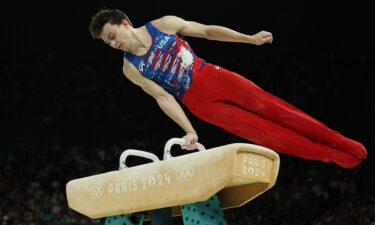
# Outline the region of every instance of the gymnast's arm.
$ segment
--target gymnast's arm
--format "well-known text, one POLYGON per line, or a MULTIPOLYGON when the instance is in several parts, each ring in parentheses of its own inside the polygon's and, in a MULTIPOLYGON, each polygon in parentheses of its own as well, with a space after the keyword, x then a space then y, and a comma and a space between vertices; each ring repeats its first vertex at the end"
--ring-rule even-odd
POLYGON ((185 36, 188 36, 204 38, 211 40, 223 41, 230 42, 236 42, 247 43, 257 45, 261 45, 265 43, 272 43, 273 39, 272 33, 265 31, 261 31, 253 35, 247 35, 236 31, 226 27, 215 25, 206 25, 192 21, 185 21, 184 19, 174 16, 165 16, 152 22, 154 23, 154 25, 161 30, 167 33, 179 33, 185 36))
POLYGON ((196 148, 197 134, 181 107, 174 97, 153 81, 143 77, 137 69, 130 63, 124 58, 124 63, 123 72, 126 77, 135 84, 141 87, 145 92, 154 97, 158 104, 165 114, 166 114, 184 130, 188 134, 184 137, 188 143, 184 146, 187 150, 191 150, 196 148))

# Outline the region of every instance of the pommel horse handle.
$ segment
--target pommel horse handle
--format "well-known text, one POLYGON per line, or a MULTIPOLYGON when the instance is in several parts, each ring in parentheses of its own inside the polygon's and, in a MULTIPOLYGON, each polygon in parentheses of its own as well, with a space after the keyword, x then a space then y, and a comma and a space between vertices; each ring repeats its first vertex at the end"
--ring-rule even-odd
MULTIPOLYGON (((166 160, 167 160, 174 157, 171 154, 171 149, 172 145, 177 144, 181 146, 186 144, 186 143, 185 139, 181 138, 170 138, 165 145, 164 150, 164 155, 163 159, 166 160)), ((200 151, 205 151, 206 149, 202 144, 198 143, 197 144, 197 149, 200 151)))
MULTIPOLYGON (((169 208, 163 208, 151 211, 151 225, 171 225, 172 223, 172 208, 168 207, 169 208)), ((166 160, 173 158, 171 154, 171 147, 175 144, 177 144, 181 146, 186 144, 186 143, 185 139, 181 138, 172 138, 167 141, 167 142, 164 148, 164 155, 163 159, 166 160)), ((200 151, 204 151, 206 150, 204 146, 202 144, 198 143, 197 144, 197 149, 200 151)))
POLYGON ((143 151, 131 149, 128 149, 121 154, 119 162, 120 166, 120 168, 118 169, 122 170, 128 168, 126 165, 126 158, 131 155, 136 156, 147 158, 155 162, 160 160, 159 159, 156 155, 155 155, 151 153, 143 151))
MULTIPOLYGON (((163 208, 161 209, 152 210, 151 212, 151 225, 172 225, 172 212, 171 208, 163 208)), ((151 153, 143 151, 131 149, 128 149, 121 154, 119 162, 120 164, 120 170, 123 170, 129 167, 126 166, 126 160, 129 155, 136 156, 147 158, 155 162, 160 160, 159 159, 156 155, 155 155, 151 153)))

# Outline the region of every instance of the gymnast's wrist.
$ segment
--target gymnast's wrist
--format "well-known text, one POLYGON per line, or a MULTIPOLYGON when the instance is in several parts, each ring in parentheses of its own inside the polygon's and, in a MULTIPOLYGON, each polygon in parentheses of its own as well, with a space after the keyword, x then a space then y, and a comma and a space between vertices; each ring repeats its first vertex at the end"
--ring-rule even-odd
POLYGON ((190 134, 197 135, 197 132, 193 129, 191 130, 184 131, 187 133, 185 134, 190 134))
POLYGON ((247 42, 250 44, 255 44, 256 42, 255 37, 252 35, 247 35, 247 42))

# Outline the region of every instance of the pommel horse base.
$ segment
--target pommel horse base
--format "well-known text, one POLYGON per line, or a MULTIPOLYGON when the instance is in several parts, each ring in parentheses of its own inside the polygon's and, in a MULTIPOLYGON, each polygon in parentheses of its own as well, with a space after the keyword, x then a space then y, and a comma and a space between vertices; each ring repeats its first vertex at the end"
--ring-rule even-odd
POLYGON ((223 209, 239 207, 250 201, 269 189, 275 184, 278 175, 280 159, 277 153, 267 148, 251 144, 237 143, 221 146, 206 150, 202 145, 198 144, 199 152, 173 158, 170 154, 171 146, 175 144, 185 144, 183 139, 173 138, 166 142, 164 160, 160 161, 155 155, 144 151, 134 150, 125 150, 120 158, 120 170, 91 176, 73 180, 67 183, 66 192, 69 207, 74 210, 93 219, 116 215, 150 211, 163 208, 172 207, 173 216, 181 215, 179 206, 206 200, 215 194, 219 196, 220 202, 223 209), (148 158, 155 162, 128 168, 125 164, 126 156, 135 155, 148 158))

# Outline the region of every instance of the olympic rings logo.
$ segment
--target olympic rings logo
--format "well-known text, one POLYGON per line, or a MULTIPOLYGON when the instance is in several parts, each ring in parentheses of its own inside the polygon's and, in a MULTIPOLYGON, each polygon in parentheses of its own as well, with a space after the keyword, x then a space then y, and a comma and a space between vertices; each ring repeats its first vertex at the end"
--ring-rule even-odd
POLYGON ((93 187, 89 189, 90 193, 90 196, 94 199, 100 199, 102 197, 103 191, 101 187, 93 187))
POLYGON ((194 174, 195 172, 194 168, 190 167, 189 169, 182 169, 177 171, 176 174, 179 181, 182 182, 190 181, 190 180, 194 174))

